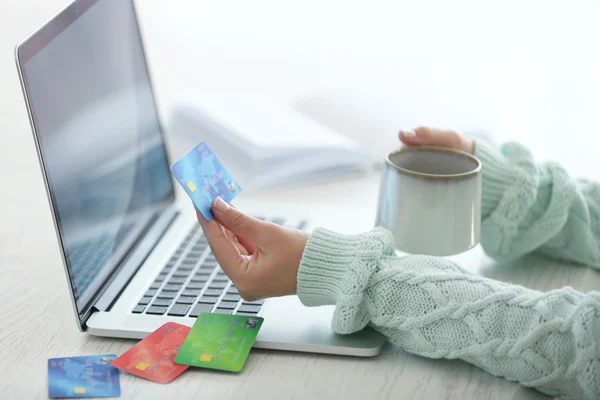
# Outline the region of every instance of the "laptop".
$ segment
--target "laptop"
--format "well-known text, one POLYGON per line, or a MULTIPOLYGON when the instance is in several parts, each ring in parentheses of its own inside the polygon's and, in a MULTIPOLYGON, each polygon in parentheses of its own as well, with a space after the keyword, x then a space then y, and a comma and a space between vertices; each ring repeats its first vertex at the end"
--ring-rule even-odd
MULTIPOLYGON (((254 346, 258 348, 355 356, 373 356, 380 352, 386 338, 369 327, 353 335, 336 335, 331 328, 333 306, 309 308, 303 306, 296 295, 245 303, 212 254, 189 201, 177 195, 169 168, 170 162, 156 106, 133 0, 78 0, 69 5, 16 47, 16 60, 65 269, 78 327, 82 331, 95 336, 140 339, 170 321, 192 326, 197 316, 205 312, 263 316, 265 321, 254 346)), ((293 204, 276 207, 252 203, 243 209, 273 222, 310 230, 318 220, 304 218, 293 204)), ((198 132, 198 141, 202 141, 202 132, 198 132)))

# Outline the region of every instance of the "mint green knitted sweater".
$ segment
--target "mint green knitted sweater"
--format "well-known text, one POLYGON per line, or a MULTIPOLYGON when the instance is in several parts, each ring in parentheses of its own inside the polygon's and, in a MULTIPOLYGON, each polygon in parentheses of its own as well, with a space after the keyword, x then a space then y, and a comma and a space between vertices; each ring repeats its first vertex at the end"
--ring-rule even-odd
MULTIPOLYGON (((428 256, 397 256, 394 250, 392 234, 378 227, 362 235, 341 235, 319 227, 311 234, 302 258, 297 280, 299 299, 307 306, 336 305, 332 326, 337 333, 349 334, 370 326, 387 336, 391 342, 411 353, 432 358, 460 359, 475 365, 492 374, 516 381, 550 395, 566 399, 600 399, 600 292, 583 294, 568 287, 544 293, 474 275, 446 259, 428 256)), ((496 150, 483 143, 476 143, 476 154, 483 162, 482 246, 487 253, 499 259, 512 259, 533 252, 600 268, 600 185, 589 182, 572 180, 562 168, 555 164, 536 165, 531 155, 521 146, 513 143, 496 150)))

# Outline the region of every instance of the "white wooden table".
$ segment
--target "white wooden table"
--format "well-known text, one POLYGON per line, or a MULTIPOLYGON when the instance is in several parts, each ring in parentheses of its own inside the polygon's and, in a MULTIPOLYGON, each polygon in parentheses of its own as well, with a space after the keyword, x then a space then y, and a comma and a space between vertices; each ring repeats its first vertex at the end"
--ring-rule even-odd
MULTIPOLYGON (((0 361, 0 399, 35 399, 47 397, 47 359, 53 357, 105 353, 122 353, 132 345, 131 341, 95 338, 81 333, 76 328, 50 214, 12 57, 12 47, 67 1, 61 0, 6 0, 0 7, 0 205, 0 361)), ((545 398, 536 392, 488 374, 463 362, 425 359, 410 355, 392 346, 387 346, 379 357, 364 359, 268 351, 253 351, 242 373, 237 375, 192 369, 169 385, 161 385, 126 375, 121 376, 122 397, 128 399, 173 398, 242 399, 293 399, 322 398, 358 399, 530 399, 545 398)), ((560 265, 531 257, 515 265, 499 268, 477 253, 465 266, 484 275, 542 290, 568 285, 584 291, 600 290, 600 273, 588 268, 560 265)), ((246 199, 287 201, 297 203, 318 201, 325 206, 374 208, 379 178, 374 175, 344 180, 334 183, 318 182, 248 194, 246 199)), ((141 10, 147 24, 150 49, 159 95, 167 104, 175 95, 176 88, 192 84, 199 88, 215 85, 214 80, 197 77, 197 82, 178 82, 169 69, 182 61, 162 58, 161 52, 174 37, 165 35, 165 18, 177 15, 175 7, 199 4, 218 14, 217 6, 211 9, 209 2, 173 1, 163 10, 164 1, 147 0, 141 10)), ((285 90, 274 83, 268 93, 288 99, 302 91, 300 86, 285 90)), ((207 69, 213 72, 218 51, 202 38, 198 41, 213 57, 207 69)), ((252 91, 254 82, 243 87, 243 91, 252 91)), ((281 70, 293 75, 294 68, 285 69, 282 63, 281 70)), ((547 154, 554 155, 552 146, 546 145, 547 154)), ((249 63, 255 67, 259 63, 250 57, 249 63)), ((221 76, 220 82, 226 85, 227 79, 221 76)), ((540 123, 548 125, 548 120, 542 118, 540 123)), ((223 50, 223 60, 230 56, 223 50)), ((259 9, 254 17, 261 16, 260 4, 259 9)), ((224 90, 236 90, 232 85, 224 90)), ((269 54, 262 55, 269 61, 269 54)))

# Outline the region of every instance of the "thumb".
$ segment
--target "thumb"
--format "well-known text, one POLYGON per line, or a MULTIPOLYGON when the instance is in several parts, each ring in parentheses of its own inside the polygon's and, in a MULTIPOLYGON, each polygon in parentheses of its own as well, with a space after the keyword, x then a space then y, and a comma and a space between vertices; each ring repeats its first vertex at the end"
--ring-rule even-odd
POLYGON ((256 219, 245 214, 230 205, 218 196, 213 202, 212 210, 216 220, 224 227, 234 234, 250 241, 259 246, 267 244, 276 233, 274 231, 275 225, 256 219))

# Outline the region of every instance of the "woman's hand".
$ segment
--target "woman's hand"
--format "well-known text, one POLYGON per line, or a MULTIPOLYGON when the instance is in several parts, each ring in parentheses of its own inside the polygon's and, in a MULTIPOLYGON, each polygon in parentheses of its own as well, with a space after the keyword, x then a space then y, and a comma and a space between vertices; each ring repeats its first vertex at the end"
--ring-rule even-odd
POLYGON ((213 253, 224 271, 234 283, 244 300, 251 301, 265 298, 296 294, 298 268, 308 237, 308 233, 255 219, 244 214, 218 197, 213 203, 212 210, 216 218, 209 222, 197 211, 197 216, 213 253))
POLYGON ((473 155, 474 151, 474 142, 455 131, 449 130, 444 130, 426 127, 420 127, 413 130, 405 131, 400 131, 399 136, 400 140, 407 146, 419 146, 424 145, 446 147, 467 152, 473 155))

